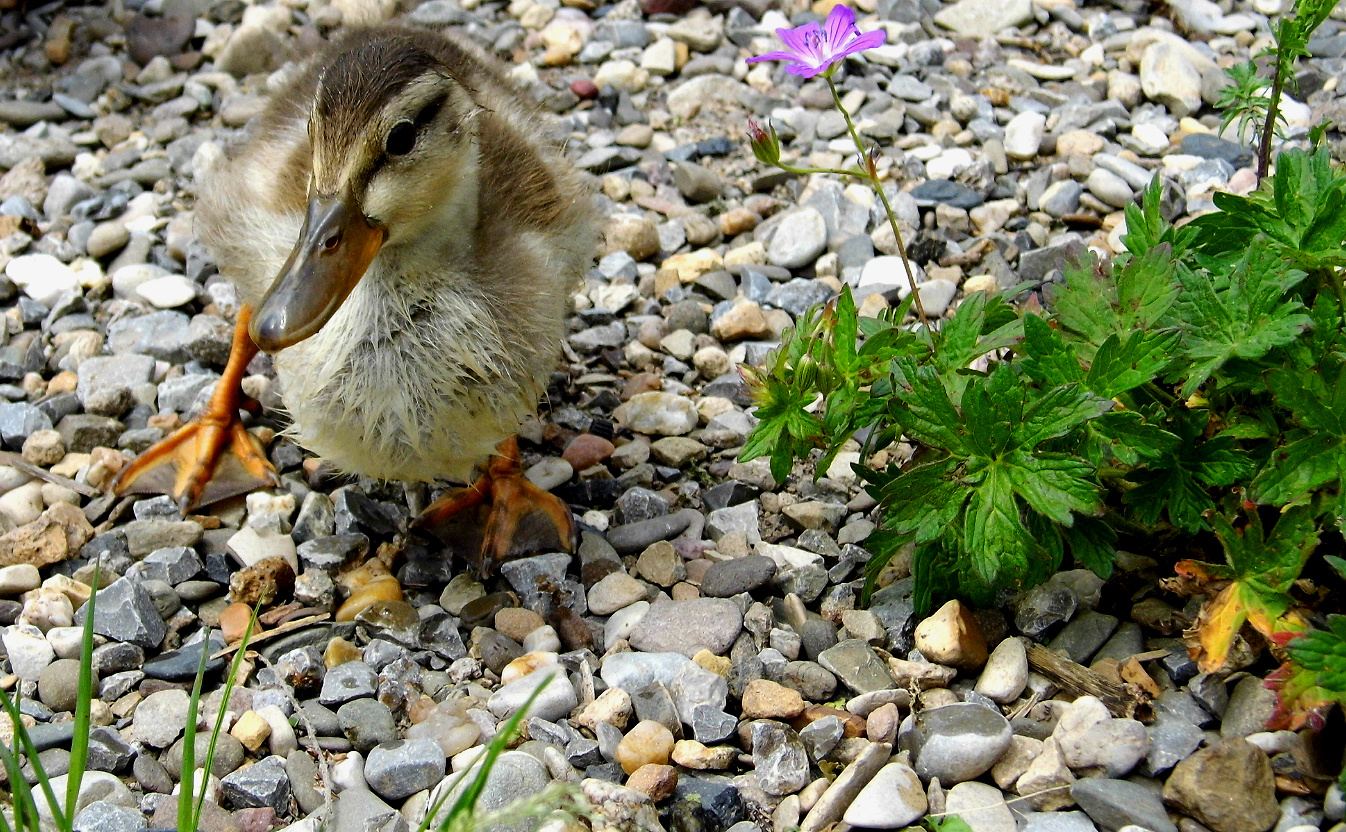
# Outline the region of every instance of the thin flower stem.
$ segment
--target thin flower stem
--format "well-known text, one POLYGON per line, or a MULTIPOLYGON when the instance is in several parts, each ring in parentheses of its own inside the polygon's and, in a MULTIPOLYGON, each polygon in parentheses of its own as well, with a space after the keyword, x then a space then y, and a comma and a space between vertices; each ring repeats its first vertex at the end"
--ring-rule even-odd
MULTIPOLYGON (((915 306, 919 320, 926 329, 931 331, 929 320, 924 309, 904 243, 892 207, 872 166, 866 165, 863 176, 882 203, 892 229, 913 297, 915 306)), ((864 160, 867 152, 849 113, 844 106, 834 81, 828 74, 826 80, 837 108, 842 114, 860 159, 864 160)))
POLYGON ((786 172, 797 175, 808 175, 824 173, 828 173, 847 176, 860 177, 866 177, 865 172, 859 169, 829 168, 799 168, 787 165, 777 162, 775 166, 786 172))

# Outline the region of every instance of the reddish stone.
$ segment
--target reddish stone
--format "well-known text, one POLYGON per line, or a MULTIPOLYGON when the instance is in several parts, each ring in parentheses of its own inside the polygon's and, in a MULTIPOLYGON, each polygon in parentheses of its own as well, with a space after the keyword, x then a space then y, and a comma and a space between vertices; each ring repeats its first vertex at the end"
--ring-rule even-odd
POLYGON ((588 79, 578 79, 570 83, 570 90, 582 100, 591 100, 596 98, 599 92, 597 87, 594 82, 588 79))
POLYGON ((609 458, 613 454, 615 447, 612 442, 602 437, 590 434, 580 434, 570 441, 562 456, 577 471, 582 471, 609 458))

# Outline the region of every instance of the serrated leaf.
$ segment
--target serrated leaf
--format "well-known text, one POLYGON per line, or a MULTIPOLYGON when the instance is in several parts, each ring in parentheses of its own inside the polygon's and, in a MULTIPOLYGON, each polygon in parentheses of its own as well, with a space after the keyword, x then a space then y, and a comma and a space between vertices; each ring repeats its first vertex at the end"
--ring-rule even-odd
POLYGON ((1172 524, 1191 533, 1202 531, 1207 526, 1201 514, 1216 507, 1205 488, 1229 485, 1252 471, 1252 462, 1238 450, 1231 438, 1219 436, 1202 441, 1208 417, 1202 413, 1179 409, 1171 423, 1178 441, 1171 450, 1156 458, 1147 461, 1147 467, 1132 472, 1126 478, 1138 486, 1124 493, 1123 502, 1131 508, 1137 521, 1144 525, 1155 525, 1166 511, 1172 524))
POLYGON ((1124 341, 1118 334, 1109 335, 1096 351, 1085 382, 1087 388, 1103 398, 1113 398, 1155 379, 1172 362, 1172 352, 1179 340, 1179 334, 1175 331, 1148 332, 1137 330, 1127 334, 1124 341))
POLYGON ((1176 266, 1170 245, 1166 243, 1145 251, 1142 255, 1126 258, 1115 264, 1114 274, 1109 275, 1092 252, 1086 251, 1078 262, 1066 265, 1064 286, 1055 289, 1050 296, 1051 307, 1060 326, 1070 334, 1083 359, 1092 361, 1096 349, 1112 336, 1127 337, 1135 330, 1154 330, 1174 304, 1178 291, 1174 276, 1176 266))
POLYGON ((924 444, 954 453, 965 453, 967 449, 961 418, 943 385, 933 369, 927 366, 917 367, 914 361, 900 361, 896 363, 902 367, 909 385, 908 389, 894 398, 892 415, 908 435, 924 444))
POLYGON ((1021 421, 1014 430, 1015 447, 1032 448, 1047 440, 1059 437, 1109 411, 1112 406, 1111 402, 1093 395, 1077 384, 1059 386, 1049 390, 1025 409, 1021 421))
POLYGON ((1070 526, 1075 521, 1071 513, 1093 514, 1102 510, 1098 484, 1092 481, 1095 469, 1083 460, 1063 454, 1043 454, 1036 456, 1015 452, 1007 457, 1007 472, 1015 492, 1035 511, 1063 526, 1070 526))
POLYGON ((1304 272, 1290 269, 1265 246, 1254 240, 1227 278, 1216 278, 1205 272, 1185 272, 1180 275, 1185 294, 1178 304, 1185 326, 1181 361, 1175 363, 1176 378, 1185 380, 1180 391, 1184 397, 1191 396, 1211 375, 1232 358, 1259 359, 1273 349, 1290 343, 1312 323, 1302 304, 1285 293, 1307 276, 1304 272))
POLYGON ((1312 509, 1300 505, 1283 513, 1269 533, 1265 533, 1260 516, 1256 511, 1249 513, 1246 524, 1236 528, 1225 515, 1213 515, 1211 524, 1225 551, 1227 571, 1216 569, 1233 580, 1202 608, 1194 628, 1198 645, 1196 657, 1202 672, 1217 672, 1224 667, 1232 641, 1246 621, 1267 638, 1283 633, 1302 631, 1306 627, 1301 616, 1291 610, 1293 602, 1288 590, 1317 544, 1319 533, 1312 509))
POLYGON ((1277 404, 1289 412, 1299 426, 1286 434, 1286 444, 1273 450, 1265 465, 1252 482, 1249 494, 1255 501, 1279 504, 1304 503, 1314 494, 1336 482, 1338 494, 1335 509, 1339 524, 1346 515, 1340 500, 1346 493, 1341 484, 1346 474, 1346 384, 1346 363, 1334 356, 1317 366, 1305 369, 1288 367, 1268 374, 1268 384, 1277 404))
POLYGON ((1023 318, 1024 336, 1021 346, 1022 356, 1019 363, 1027 376, 1040 385, 1049 386, 1082 382, 1085 378, 1079 357, 1073 347, 1066 343, 1065 339, 1042 318, 1029 312, 1023 318))
POLYGON ((964 530, 965 550, 975 572, 982 581, 992 584, 1007 561, 1025 564, 1032 549, 1032 543, 1019 519, 1019 508, 1015 500, 1012 480, 1002 466, 992 466, 986 470, 982 483, 973 492, 967 508, 964 530))
POLYGON ((885 526, 898 534, 909 535, 918 544, 937 540, 949 525, 957 519, 969 495, 968 489, 955 479, 958 464, 956 459, 946 459, 914 467, 898 474, 879 487, 875 496, 885 507, 885 526))
POLYGON ((1107 451, 1126 466, 1134 466, 1144 459, 1152 459, 1174 453, 1180 441, 1177 436, 1148 421, 1139 412, 1113 410, 1090 422, 1089 430, 1097 435, 1107 446, 1107 451))
POLYGON ((1111 576, 1116 555, 1116 533, 1112 527, 1101 520, 1090 517, 1078 517, 1074 524, 1062 530, 1065 540, 1078 563, 1105 580, 1111 576))

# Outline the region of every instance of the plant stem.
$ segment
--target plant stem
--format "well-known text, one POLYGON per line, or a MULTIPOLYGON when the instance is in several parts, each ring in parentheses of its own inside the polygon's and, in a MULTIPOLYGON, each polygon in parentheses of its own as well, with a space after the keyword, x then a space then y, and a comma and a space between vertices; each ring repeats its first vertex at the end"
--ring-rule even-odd
POLYGON ((1283 63, 1279 56, 1276 62, 1272 87, 1269 97, 1266 117, 1259 143, 1257 177, 1259 184, 1268 174, 1272 147, 1272 141, 1279 112, 1279 101, 1284 85, 1283 63))
POLYGON ((837 108, 843 116, 850 136, 858 152, 865 178, 876 195, 881 200, 892 229, 913 297, 919 320, 926 329, 930 330, 930 324, 921 299, 903 240, 891 205, 884 191, 873 166, 865 162, 867 152, 849 113, 843 105, 834 81, 829 75, 826 80, 837 108))

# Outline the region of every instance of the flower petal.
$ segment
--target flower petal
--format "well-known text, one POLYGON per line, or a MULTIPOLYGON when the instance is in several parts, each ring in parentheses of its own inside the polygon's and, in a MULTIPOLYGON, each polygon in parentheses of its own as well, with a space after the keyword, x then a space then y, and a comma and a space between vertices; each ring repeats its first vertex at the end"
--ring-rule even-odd
POLYGON ((826 38, 829 49, 834 53, 846 45, 849 38, 858 32, 855 22, 854 12, 847 6, 838 4, 830 12, 825 22, 826 38))
POLYGON ((823 72, 827 68, 826 64, 820 66, 811 64, 795 63, 786 68, 787 73, 807 78, 812 78, 823 72))
POLYGON ((745 59, 745 63, 753 63, 774 60, 781 60, 799 62, 800 56, 792 51, 778 50, 759 56, 745 59))
POLYGON ((777 28, 777 33, 787 48, 802 60, 809 60, 816 55, 815 49, 809 45, 810 35, 821 38, 821 28, 817 22, 810 22, 802 26, 794 28, 777 28))
POLYGON ((840 59, 867 49, 873 48, 882 45, 886 39, 886 32, 880 29, 862 35, 846 45, 844 49, 835 55, 835 59, 840 59))

